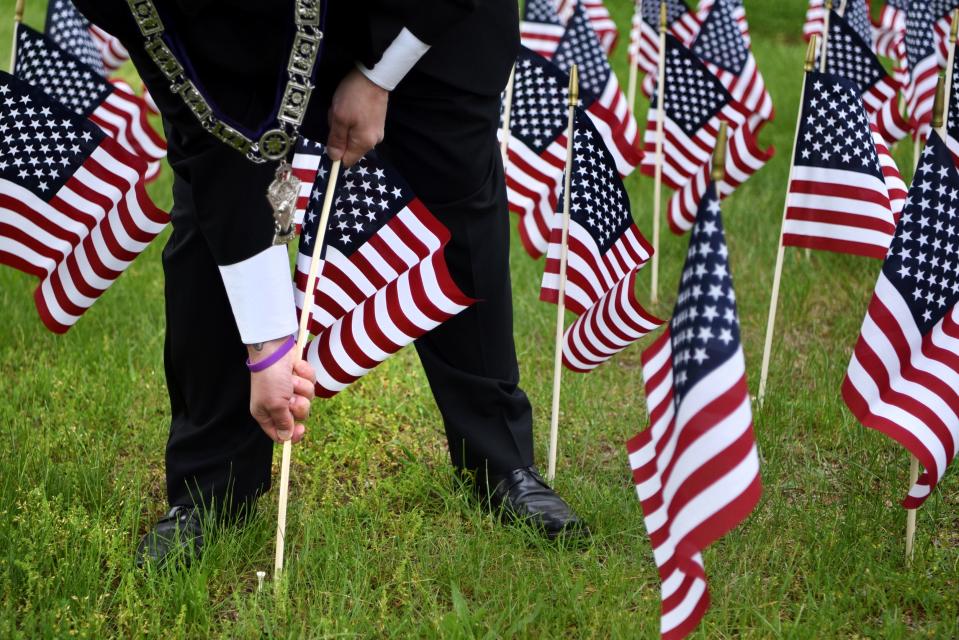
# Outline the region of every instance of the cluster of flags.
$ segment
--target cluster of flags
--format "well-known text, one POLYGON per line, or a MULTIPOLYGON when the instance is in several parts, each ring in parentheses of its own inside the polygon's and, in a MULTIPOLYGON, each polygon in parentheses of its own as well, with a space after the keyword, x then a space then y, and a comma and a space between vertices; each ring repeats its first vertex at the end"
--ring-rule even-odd
POLYGON ((34 298, 41 320, 52 332, 66 332, 164 228, 169 216, 157 208, 145 191, 145 183, 157 176, 167 144, 146 119, 150 107, 124 83, 106 77, 126 59, 126 52, 116 39, 88 22, 68 0, 53 0, 48 6, 45 35, 17 21, 15 29, 13 74, 0 73, 0 262, 40 278, 34 298))

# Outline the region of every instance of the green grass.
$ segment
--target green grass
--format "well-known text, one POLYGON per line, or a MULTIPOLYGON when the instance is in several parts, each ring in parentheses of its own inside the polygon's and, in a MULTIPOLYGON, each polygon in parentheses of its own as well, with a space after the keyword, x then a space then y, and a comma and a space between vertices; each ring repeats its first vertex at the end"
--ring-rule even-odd
MULTIPOLYGON (((286 597, 255 593, 255 570, 272 568, 275 492, 264 499, 250 527, 219 532, 199 564, 182 573, 141 573, 131 566, 136 540, 164 509, 162 454, 168 426, 162 366, 162 278, 157 241, 67 336, 52 336, 41 326, 31 301, 35 280, 9 269, 0 270, 0 434, 0 637, 312 638, 321 637, 656 637, 660 588, 628 471, 623 442, 646 423, 639 359, 642 343, 589 375, 564 374, 558 489, 575 505, 597 534, 584 550, 547 546, 525 529, 500 527, 453 490, 440 420, 413 351, 407 349, 332 401, 316 402, 307 440, 294 453, 286 597)), ((905 514, 896 503, 906 490, 908 455, 885 437, 857 425, 842 403, 838 390, 880 263, 870 260, 789 250, 767 403, 754 414, 765 488, 762 501, 751 518, 705 553, 714 602, 696 638, 956 637, 959 633, 959 491, 954 472, 919 513, 916 560, 907 568, 902 557, 905 514)), ((757 58, 777 107, 778 118, 763 134, 779 155, 726 202, 724 210, 750 380, 755 391, 801 75, 803 0, 746 0, 757 58)), ((555 308, 536 301, 542 265, 528 260, 514 236, 512 251, 517 345, 524 384, 536 409, 537 459, 545 459, 555 308)), ((662 248, 662 302, 652 310, 666 317, 672 305, 687 240, 666 234, 662 248)), ((652 181, 634 175, 628 181, 639 226, 651 230, 652 181)), ((630 1, 606 0, 621 26, 629 25, 630 1)), ((169 174, 151 188, 160 205, 169 206, 169 174)), ((28 1, 27 23, 41 27, 44 2, 28 1)), ((616 51, 617 72, 625 80, 625 44, 616 51)), ((1 0, 0 16, 11 16, 13 0, 1 0)), ((9 43, 9 22, 3 21, 0 43, 9 43)), ((899 159, 908 166, 912 151, 902 148, 899 159)))

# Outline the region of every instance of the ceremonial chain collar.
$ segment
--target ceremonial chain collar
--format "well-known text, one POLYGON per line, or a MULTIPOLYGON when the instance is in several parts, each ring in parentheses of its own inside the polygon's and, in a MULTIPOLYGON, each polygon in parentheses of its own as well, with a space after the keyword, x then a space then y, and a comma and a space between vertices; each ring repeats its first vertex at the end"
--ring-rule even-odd
POLYGON ((313 87, 313 73, 323 34, 321 27, 321 0, 294 0, 296 32, 287 68, 288 77, 276 117, 278 126, 265 132, 256 141, 222 121, 193 81, 189 79, 183 66, 163 39, 165 28, 153 0, 126 0, 145 40, 145 50, 170 82, 170 90, 179 96, 195 115, 204 129, 224 143, 242 153, 255 164, 286 159, 298 136, 313 87))

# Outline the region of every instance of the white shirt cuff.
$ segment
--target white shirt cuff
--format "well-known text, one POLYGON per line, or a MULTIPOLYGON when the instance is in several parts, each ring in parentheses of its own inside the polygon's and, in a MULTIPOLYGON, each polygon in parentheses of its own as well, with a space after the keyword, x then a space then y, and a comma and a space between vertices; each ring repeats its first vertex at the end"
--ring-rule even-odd
POLYGON ((231 265, 219 267, 221 275, 243 344, 257 344, 291 335, 297 331, 296 313, 289 258, 286 246, 273 246, 250 258, 231 265))
POLYGON ((357 65, 361 72, 371 81, 387 91, 393 91, 398 84, 428 50, 430 46, 420 40, 405 27, 384 52, 380 60, 375 64, 373 68, 369 68, 361 64, 357 65))

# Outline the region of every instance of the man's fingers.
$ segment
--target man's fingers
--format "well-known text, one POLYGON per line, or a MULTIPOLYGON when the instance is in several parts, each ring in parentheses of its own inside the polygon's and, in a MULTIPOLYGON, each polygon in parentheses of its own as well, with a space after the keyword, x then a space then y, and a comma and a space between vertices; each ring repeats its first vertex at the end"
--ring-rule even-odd
POLYGON ((309 381, 311 384, 315 382, 315 371, 308 361, 304 360, 299 360, 294 363, 293 371, 296 375, 309 381))
POLYGON ((272 424, 276 431, 277 436, 282 440, 286 440, 291 438, 293 434, 294 424, 294 419, 288 404, 285 401, 283 404, 271 406, 268 410, 272 424))
POLYGON ((294 375, 293 378, 295 396, 303 397, 308 400, 312 400, 315 396, 315 386, 313 380, 307 380, 301 377, 294 375))
POLYGON ((295 420, 301 421, 306 419, 309 416, 311 404, 309 400, 299 395, 295 395, 291 398, 290 405, 290 410, 295 420))
POLYGON ((351 123, 346 119, 337 115, 336 111, 336 107, 332 107, 330 113, 329 119, 330 123, 330 131, 327 146, 327 155, 334 161, 342 159, 347 150, 350 132, 351 123))
POLYGON ((350 166, 356 162, 374 148, 383 138, 382 131, 366 130, 358 130, 354 128, 350 131, 348 147, 343 157, 343 165, 350 166))

